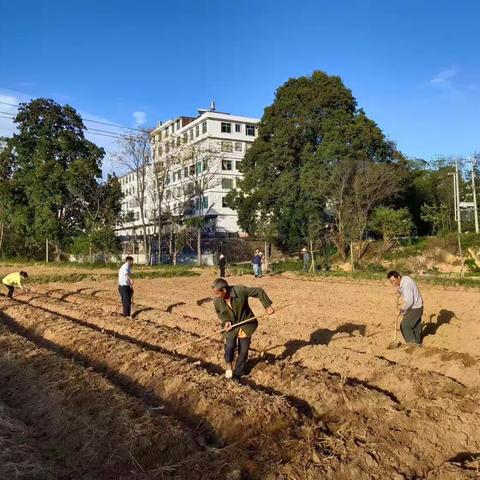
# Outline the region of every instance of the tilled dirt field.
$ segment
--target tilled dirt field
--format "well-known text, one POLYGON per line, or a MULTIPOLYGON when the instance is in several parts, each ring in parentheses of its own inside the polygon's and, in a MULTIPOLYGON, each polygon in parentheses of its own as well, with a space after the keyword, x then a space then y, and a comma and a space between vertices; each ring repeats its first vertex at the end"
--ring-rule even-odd
MULTIPOLYGON (((280 276, 256 280, 251 277, 232 278, 230 282, 263 286, 277 307, 292 304, 261 323, 252 343, 251 373, 239 382, 224 380, 221 338, 214 338, 176 351, 176 346, 219 328, 210 298, 211 272, 198 277, 136 281, 134 319, 120 318, 118 295, 114 282, 34 285, 29 293, 19 293, 13 301, 0 297, 0 405, 0 444, 6 441, 10 449, 0 459, 10 466, 18 464, 19 478, 283 479, 445 479, 480 478, 480 326, 478 322, 480 295, 477 291, 428 287, 422 288, 426 305, 423 347, 387 348, 393 336, 396 299, 387 283, 305 280, 280 276), (22 431, 21 442, 13 443, 11 431, 22 431)), ((255 313, 263 312, 259 302, 252 300, 255 313)))

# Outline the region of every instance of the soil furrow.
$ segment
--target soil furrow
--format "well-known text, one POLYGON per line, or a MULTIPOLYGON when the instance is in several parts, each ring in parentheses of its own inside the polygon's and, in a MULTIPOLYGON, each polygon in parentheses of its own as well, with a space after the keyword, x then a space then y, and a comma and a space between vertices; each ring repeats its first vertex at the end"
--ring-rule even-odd
POLYGON ((153 402, 148 405, 130 396, 98 374, 47 349, 40 347, 16 334, 9 332, 1 325, 0 330, 0 351, 2 355, 0 362, 0 391, 2 398, 16 409, 22 420, 35 428, 41 451, 49 460, 61 467, 60 478, 79 478, 123 478, 125 472, 141 476, 145 471, 186 463, 184 459, 206 453, 199 442, 199 432, 186 429, 184 425, 166 414, 163 406, 153 402))
MULTIPOLYGON (((391 392, 373 388, 363 380, 347 379, 340 376, 292 365, 285 362, 279 362, 274 365, 259 363, 244 384, 271 393, 287 395, 290 402, 307 415, 320 417, 333 432, 341 431, 348 425, 355 425, 355 430, 369 432, 365 440, 370 437, 378 439, 383 437, 384 444, 395 445, 398 434, 392 435, 398 429, 405 444, 412 445, 419 441, 431 445, 428 456, 433 466, 456 449, 465 447, 463 430, 447 422, 452 440, 452 450, 443 452, 435 447, 442 435, 443 427, 436 427, 435 423, 442 409, 452 415, 452 408, 462 419, 462 424, 473 425, 478 416, 472 415, 476 403, 463 399, 463 410, 457 408, 455 404, 457 391, 442 391, 441 393, 451 393, 450 398, 442 404, 435 403, 439 411, 434 414, 429 412, 432 421, 419 422, 418 428, 411 431, 408 426, 412 417, 421 418, 426 409, 433 410, 432 405, 417 403, 415 411, 399 412, 396 406, 396 398, 391 392)), ((117 331, 126 332, 139 338, 152 338, 156 332, 148 324, 142 325, 127 320, 96 317, 89 320, 100 328, 113 328, 117 331)), ((197 345, 186 351, 199 358, 212 362, 219 362, 221 353, 218 349, 218 342, 209 342, 204 345, 197 345)), ((172 329, 160 328, 162 342, 173 343, 175 338, 185 342, 184 334, 172 329)), ((409 447, 398 443, 397 448, 399 456, 406 458, 409 465, 422 464, 426 459, 408 455, 409 447)), ((384 461, 394 467, 397 460, 386 454, 384 461)), ((60 308, 65 313, 65 308, 72 313, 76 308, 72 305, 66 308, 63 304, 60 308)), ((77 316, 82 314, 76 310, 77 316)), ((413 471, 420 473, 422 469, 413 471)))
POLYGON ((273 434, 293 425, 297 419, 286 402, 281 399, 257 393, 232 382, 224 382, 221 377, 214 376, 183 358, 172 354, 148 351, 141 347, 130 342, 103 334, 88 327, 77 325, 58 316, 48 315, 34 308, 13 302, 3 302, 4 317, 7 313, 12 321, 46 340, 56 343, 60 347, 71 351, 72 355, 78 352, 85 357, 84 361, 95 364, 97 368, 110 371, 128 380, 154 392, 165 402, 174 401, 179 413, 192 419, 194 423, 201 421, 211 425, 226 442, 241 440, 266 432, 273 434), (210 409, 210 404, 216 404, 216 409, 210 409), (254 404, 265 407, 257 410, 254 404))
POLYGON ((28 427, 15 416, 13 411, 0 401, 0 478, 7 479, 52 480, 59 478, 60 473, 48 460, 44 459, 37 448, 35 439, 32 430, 28 427))

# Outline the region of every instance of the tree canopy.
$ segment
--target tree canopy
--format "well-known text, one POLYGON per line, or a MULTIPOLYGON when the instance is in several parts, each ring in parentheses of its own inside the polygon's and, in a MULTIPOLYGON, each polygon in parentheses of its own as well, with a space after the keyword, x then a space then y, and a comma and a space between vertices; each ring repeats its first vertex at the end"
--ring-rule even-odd
POLYGON ((370 214, 377 205, 398 190, 401 176, 403 158, 393 143, 387 140, 378 126, 358 107, 355 98, 339 77, 316 71, 311 76, 291 79, 277 90, 274 101, 265 111, 259 126, 258 136, 242 163, 243 178, 238 189, 230 194, 228 201, 238 212, 240 226, 249 233, 256 233, 267 218, 278 233, 278 246, 285 251, 297 250, 325 222, 333 223, 336 243, 342 253, 350 242, 361 239, 370 214))
POLYGON ((119 187, 112 178, 103 186, 101 179, 104 150, 85 138, 84 133, 85 127, 79 114, 69 105, 62 106, 52 100, 39 98, 20 105, 15 121, 18 131, 10 138, 5 139, 5 145, 0 154, 0 193, 1 199, 0 222, 4 224, 12 253, 34 255, 44 247, 46 237, 54 245, 57 254, 72 242, 73 238, 85 232, 94 210, 104 218, 96 223, 110 226, 116 222, 116 216, 119 210, 119 187))

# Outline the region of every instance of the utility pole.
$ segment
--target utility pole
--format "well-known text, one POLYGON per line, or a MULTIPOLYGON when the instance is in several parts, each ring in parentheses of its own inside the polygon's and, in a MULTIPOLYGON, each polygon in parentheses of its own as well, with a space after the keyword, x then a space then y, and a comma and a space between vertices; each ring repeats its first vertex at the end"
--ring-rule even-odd
POLYGON ((475 176, 475 169, 476 163, 478 159, 477 155, 473 155, 472 158, 472 169, 471 174, 472 188, 473 200, 474 210, 475 232, 476 234, 480 233, 479 228, 478 210, 477 205, 476 191, 475 176))
POLYGON ((458 159, 455 159, 455 174, 454 178, 455 198, 455 203, 456 209, 455 214, 455 218, 457 221, 458 232, 461 236, 462 230, 462 218, 460 214, 460 191, 458 171, 458 159))
POLYGON ((462 230, 461 223, 460 200, 459 183, 459 179, 458 158, 455 161, 454 186, 454 194, 456 210, 456 214, 458 233, 457 237, 458 243, 459 252, 461 261, 461 265, 460 276, 463 277, 464 264, 464 260, 461 242, 461 238, 462 230))

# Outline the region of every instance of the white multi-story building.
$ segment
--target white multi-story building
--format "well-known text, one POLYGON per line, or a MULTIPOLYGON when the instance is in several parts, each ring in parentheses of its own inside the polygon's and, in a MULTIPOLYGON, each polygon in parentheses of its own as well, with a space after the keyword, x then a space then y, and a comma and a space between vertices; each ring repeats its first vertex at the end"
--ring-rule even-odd
MULTIPOLYGON (((229 191, 236 187, 238 180, 242 175, 239 168, 241 161, 257 135, 258 119, 217 112, 213 103, 210 109, 200 110, 197 117, 179 117, 160 124, 151 132, 152 163, 146 176, 145 216, 149 235, 158 232, 156 221, 158 209, 155 197, 155 182, 163 181, 163 194, 162 211, 172 216, 186 218, 200 215, 206 218, 206 232, 210 236, 241 234, 237 221, 237 213, 226 205, 225 198, 229 191)), ((129 220, 125 222, 118 232, 121 237, 141 236, 141 217, 138 202, 138 185, 137 173, 133 172, 119 178, 124 196, 122 210, 129 220)))

